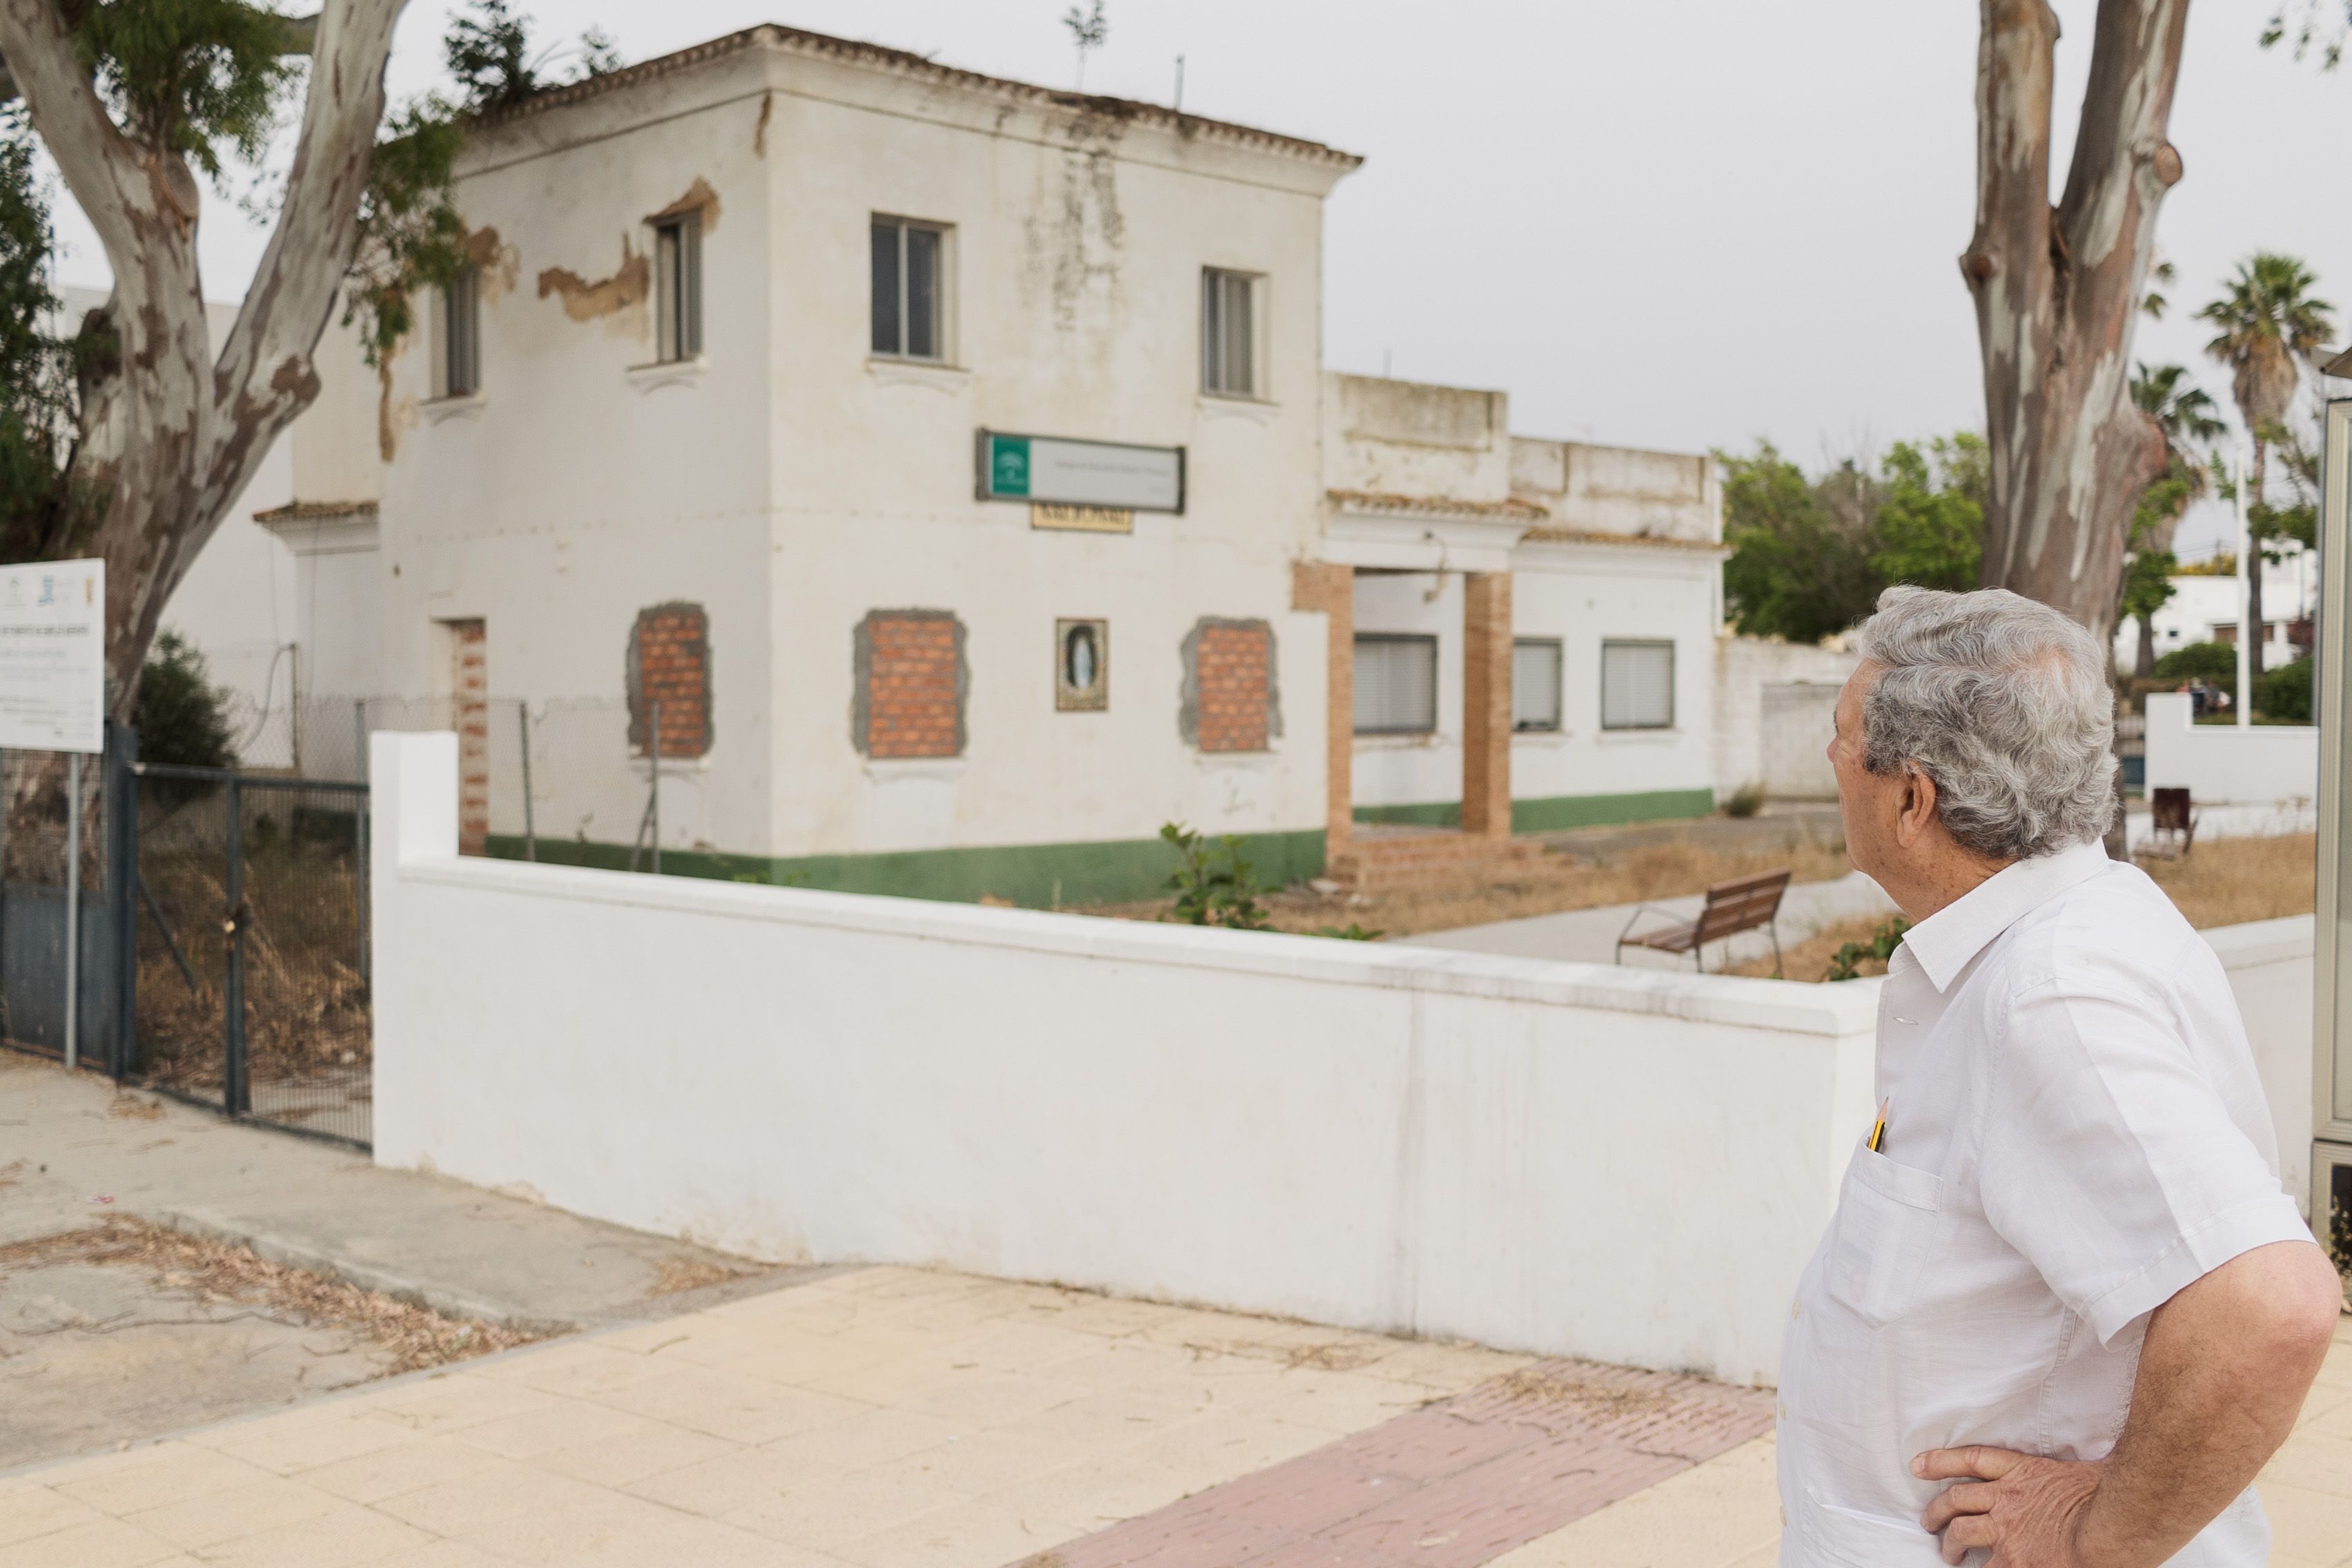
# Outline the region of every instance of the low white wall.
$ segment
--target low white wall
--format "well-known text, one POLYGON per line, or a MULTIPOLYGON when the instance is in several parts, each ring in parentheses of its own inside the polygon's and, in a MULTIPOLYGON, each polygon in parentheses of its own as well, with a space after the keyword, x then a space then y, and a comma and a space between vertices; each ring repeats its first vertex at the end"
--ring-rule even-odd
POLYGON ((1834 777, 1825 759, 1837 693, 1859 660, 1850 652, 1726 634, 1718 636, 1715 650, 1716 705, 1713 722, 1714 762, 1719 798, 1750 783, 1763 785, 1769 794, 1800 798, 1835 798, 1834 777))
POLYGON ((2193 803, 2268 803, 2313 799, 2317 794, 2318 731, 2314 726, 2200 725, 2193 722, 2191 700, 2186 693, 2150 693, 2146 700, 2146 787, 2188 787, 2193 803))
POLYGON ((1796 986, 457 858, 455 740, 385 733, 373 741, 377 1160, 530 1194, 568 1209, 772 1259, 906 1261, 1668 1368, 1769 1381, 1789 1293, 1824 1223, 1856 1131, 1867 1117, 1874 986, 1796 986))
POLYGON ((2314 983, 2315 917, 2305 915, 2216 929, 2204 934, 2221 958, 2244 1020, 2273 1117, 2285 1185, 2308 1215, 2313 1117, 2314 983))
MULTIPOLYGON (((457 858, 455 737, 380 733, 373 745, 376 1159, 526 1194, 573 1211, 773 1260, 908 1262, 1604 1360, 1771 1382, 1789 1292, 1826 1222, 1853 1142, 1869 1116, 1876 982, 1808 986, 457 858)), ((2294 1177, 2309 1131, 2309 918, 2214 933, 2253 1030, 2294 1177)))

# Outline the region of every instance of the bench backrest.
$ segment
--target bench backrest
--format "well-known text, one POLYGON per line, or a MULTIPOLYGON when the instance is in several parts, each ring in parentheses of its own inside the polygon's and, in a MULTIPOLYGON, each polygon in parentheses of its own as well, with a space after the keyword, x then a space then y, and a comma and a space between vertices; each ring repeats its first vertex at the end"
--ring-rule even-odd
POLYGON ((1772 921, 1793 872, 1790 868, 1715 884, 1706 890, 1705 904, 1697 921, 1697 941, 1705 943, 1772 921))

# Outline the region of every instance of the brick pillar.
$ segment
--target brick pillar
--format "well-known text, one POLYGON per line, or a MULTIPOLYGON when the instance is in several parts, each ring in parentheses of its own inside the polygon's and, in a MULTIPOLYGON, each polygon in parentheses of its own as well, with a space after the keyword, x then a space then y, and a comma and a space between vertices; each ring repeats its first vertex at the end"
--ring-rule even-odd
POLYGON ((487 695, 486 624, 479 618, 447 622, 452 657, 452 722, 458 739, 459 771, 459 854, 480 856, 486 852, 489 813, 488 741, 487 695))
POLYGON ((1511 789, 1509 773, 1511 733, 1511 678, 1513 655, 1511 576, 1507 573, 1465 573, 1465 662, 1463 830, 1469 835, 1502 838, 1511 834, 1511 789))
POLYGON ((1353 567, 1324 563, 1297 563, 1294 569, 1294 608, 1327 615, 1327 861, 1348 849, 1352 833, 1353 679, 1353 567))

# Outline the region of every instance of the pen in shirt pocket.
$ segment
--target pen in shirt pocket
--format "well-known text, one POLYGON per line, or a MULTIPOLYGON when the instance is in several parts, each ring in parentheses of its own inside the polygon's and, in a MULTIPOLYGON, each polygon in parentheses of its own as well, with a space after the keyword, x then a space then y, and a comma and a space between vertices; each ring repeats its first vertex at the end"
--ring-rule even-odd
POLYGON ((1871 1131, 1866 1146, 1872 1152, 1882 1152, 1887 1125, 1888 1112, 1892 1097, 1883 1101, 1876 1119, 1871 1131))

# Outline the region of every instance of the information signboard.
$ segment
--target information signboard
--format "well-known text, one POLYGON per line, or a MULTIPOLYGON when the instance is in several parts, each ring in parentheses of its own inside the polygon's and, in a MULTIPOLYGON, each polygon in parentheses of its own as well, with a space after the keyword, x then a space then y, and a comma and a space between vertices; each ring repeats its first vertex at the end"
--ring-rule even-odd
POLYGON ((103 750, 105 693, 104 563, 92 560, 33 563, 0 567, 0 747, 99 753, 103 750))
POLYGON ((1185 452, 1183 447, 1161 447, 994 432, 983 428, 977 433, 977 492, 980 499, 1105 509, 1182 513, 1185 489, 1185 452))

